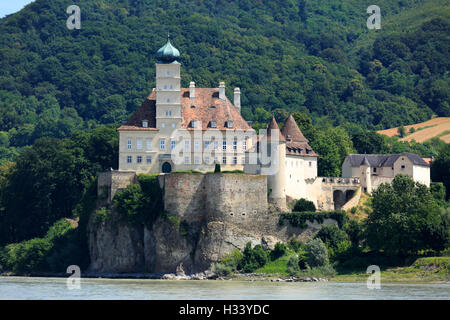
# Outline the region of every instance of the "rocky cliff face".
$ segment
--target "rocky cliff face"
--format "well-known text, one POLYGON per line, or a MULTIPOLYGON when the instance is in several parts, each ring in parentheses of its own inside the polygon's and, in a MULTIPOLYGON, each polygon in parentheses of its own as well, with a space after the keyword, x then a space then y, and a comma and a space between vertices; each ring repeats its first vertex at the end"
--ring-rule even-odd
MULTIPOLYGON (((305 241, 321 228, 320 224, 307 222, 308 227, 304 229, 293 228, 289 225, 278 226, 278 214, 267 211, 267 186, 264 177, 238 174, 197 175, 193 174, 173 174, 162 176, 161 183, 164 188, 164 206, 168 213, 157 219, 150 230, 143 226, 132 227, 119 220, 114 210, 108 219, 99 224, 95 224, 92 218, 89 225, 89 243, 91 258, 90 272, 135 272, 174 273, 181 263, 186 273, 202 272, 210 268, 211 263, 219 261, 224 255, 236 248, 242 250, 249 241, 253 245, 260 244, 267 248, 273 248, 276 242, 285 242, 294 237, 305 241)), ((326 219, 323 224, 337 224, 334 220, 326 219)))

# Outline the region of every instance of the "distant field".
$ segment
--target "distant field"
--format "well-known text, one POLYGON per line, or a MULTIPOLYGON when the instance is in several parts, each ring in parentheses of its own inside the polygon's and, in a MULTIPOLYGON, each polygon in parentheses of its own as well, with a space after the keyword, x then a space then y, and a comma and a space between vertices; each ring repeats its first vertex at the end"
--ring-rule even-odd
MULTIPOLYGON (((414 140, 418 142, 423 142, 430 139, 434 137, 438 137, 446 143, 450 143, 450 117, 439 117, 420 123, 412 125, 405 126, 406 136, 399 140, 404 141, 409 141, 414 140), (416 131, 409 135, 409 130, 413 127, 416 131)), ((379 131, 377 132, 388 136, 398 136, 398 127, 379 131)))

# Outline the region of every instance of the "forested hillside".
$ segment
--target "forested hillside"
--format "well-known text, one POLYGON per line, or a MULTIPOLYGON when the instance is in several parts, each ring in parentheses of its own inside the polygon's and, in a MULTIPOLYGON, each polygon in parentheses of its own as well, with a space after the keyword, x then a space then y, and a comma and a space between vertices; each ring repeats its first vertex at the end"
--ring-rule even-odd
POLYGON ((42 137, 70 137, 75 130, 93 128, 100 124, 119 123, 138 107, 154 85, 154 53, 164 43, 169 31, 173 42, 182 54, 182 83, 185 88, 192 79, 201 87, 217 87, 219 81, 224 80, 229 88, 242 87, 243 116, 257 123, 265 124, 276 109, 307 114, 317 124, 329 122, 333 125, 356 123, 365 129, 381 129, 425 121, 433 115, 449 116, 449 55, 450 11, 449 1, 437 0, 393 1, 383 0, 377 1, 382 13, 382 29, 368 30, 366 9, 373 1, 344 0, 328 1, 298 0, 267 1, 241 0, 200 0, 196 1, 152 0, 37 0, 19 12, 0 19, 0 159, 11 159, 23 147, 42 137), (68 30, 66 7, 76 3, 81 9, 81 30, 68 30))
MULTIPOLYGON (((317 154, 319 176, 340 176, 343 159, 350 153, 389 153, 414 152, 423 157, 436 157, 431 166, 432 186, 426 190, 420 187, 420 198, 411 192, 397 199, 402 204, 421 203, 425 214, 441 209, 442 220, 421 220, 421 228, 449 230, 448 200, 450 196, 450 145, 436 138, 419 143, 381 135, 375 131, 425 121, 435 116, 450 117, 449 76, 450 0, 376 0, 382 15, 381 30, 368 30, 366 10, 373 0, 188 0, 37 0, 19 12, 0 20, 0 269, 24 271, 61 271, 71 264, 87 267, 89 259, 86 237, 86 223, 95 210, 97 173, 118 166, 118 126, 138 108, 155 84, 155 53, 165 42, 169 31, 173 43, 181 52, 183 87, 195 80, 197 87, 217 87, 220 81, 225 81, 230 99, 235 86, 242 90, 242 113, 255 129, 264 128, 273 115, 281 125, 290 111, 317 154), (68 30, 66 8, 74 3, 81 8, 81 30, 68 30)), ((389 233, 409 237, 418 224, 408 208, 413 224, 391 224, 407 229, 409 233, 396 230, 389 233)), ((364 226, 351 234, 363 234, 364 226)))

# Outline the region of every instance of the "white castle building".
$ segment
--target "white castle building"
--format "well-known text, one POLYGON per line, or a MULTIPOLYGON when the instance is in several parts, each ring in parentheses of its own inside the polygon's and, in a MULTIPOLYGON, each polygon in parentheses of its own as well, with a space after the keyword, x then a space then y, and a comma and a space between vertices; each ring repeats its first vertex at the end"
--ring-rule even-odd
POLYGON ((369 193, 382 182, 390 182, 397 173, 405 173, 428 186, 430 182, 429 166, 419 156, 411 154, 391 155, 351 155, 346 158, 342 167, 343 176, 334 178, 324 177, 317 177, 318 156, 310 146, 291 115, 286 120, 281 131, 274 117, 265 132, 258 136, 241 114, 241 90, 235 87, 233 103, 226 97, 225 82, 220 82, 218 88, 197 88, 193 81, 188 88, 181 88, 181 75, 180 52, 168 41, 156 54, 156 86, 138 110, 118 129, 120 137, 119 158, 119 171, 133 173, 167 173, 193 170, 206 173, 214 171, 216 164, 220 164, 222 172, 238 170, 251 174, 267 175, 267 185, 269 192, 269 201, 281 210, 287 209, 286 196, 294 199, 305 198, 314 202, 318 209, 339 209, 352 198, 355 191, 361 192, 361 188, 369 193))
POLYGON ((397 174, 406 174, 415 181, 424 184, 428 187, 430 186, 430 165, 420 157, 415 154, 405 152, 401 154, 386 155, 376 154, 351 154, 346 157, 342 165, 342 177, 360 177, 362 187, 364 192, 370 193, 378 187, 382 183, 391 182, 397 174))

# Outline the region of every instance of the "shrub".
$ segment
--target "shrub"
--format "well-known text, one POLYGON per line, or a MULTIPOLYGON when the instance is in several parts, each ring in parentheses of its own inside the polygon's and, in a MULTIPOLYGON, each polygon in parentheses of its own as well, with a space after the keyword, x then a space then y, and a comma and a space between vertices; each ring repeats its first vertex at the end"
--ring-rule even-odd
POLYGON ((340 228, 348 221, 348 217, 345 211, 341 210, 337 210, 335 211, 308 212, 303 212, 281 213, 279 216, 279 224, 280 226, 284 225, 284 222, 287 221, 294 227, 303 228, 307 227, 306 221, 315 221, 319 223, 323 223, 325 219, 333 219, 337 221, 340 228))
POLYGON ((240 264, 240 269, 246 273, 250 273, 266 264, 268 260, 268 255, 261 245, 257 245, 252 249, 250 241, 248 242, 245 248, 243 253, 243 257, 240 264))
POLYGON ((300 269, 306 269, 308 267, 307 260, 307 254, 306 250, 302 249, 301 248, 298 252, 298 257, 299 261, 298 264, 300 269))
POLYGON ((287 265, 287 269, 286 269, 289 275, 295 275, 300 271, 299 264, 299 259, 297 255, 298 254, 294 254, 290 256, 287 265))
POLYGON ((298 212, 315 212, 316 210, 314 203, 303 198, 297 200, 294 206, 294 207, 293 211, 298 212))
POLYGON ((288 248, 289 248, 294 251, 297 252, 301 249, 304 249, 305 245, 304 243, 299 240, 294 239, 296 238, 291 238, 288 243, 288 248))
POLYGON ((47 267, 45 258, 50 250, 52 245, 48 239, 44 238, 35 238, 30 240, 5 246, 3 251, 2 264, 4 265, 5 269, 20 273, 26 273, 34 271, 44 271, 47 267))
POLYGON ((323 226, 320 230, 313 238, 320 239, 326 244, 328 248, 337 248, 338 244, 344 241, 348 241, 348 237, 346 233, 341 230, 335 225, 326 225, 328 226, 323 226))
POLYGON ((299 276, 320 277, 333 277, 337 274, 334 268, 329 264, 321 266, 312 268, 308 268, 305 270, 300 271, 297 275, 299 276))
POLYGON ((240 250, 236 249, 234 249, 231 253, 227 253, 221 260, 221 264, 226 265, 224 266, 229 266, 233 271, 237 270, 237 269, 241 262, 243 258, 243 254, 240 250))
POLYGON ((406 130, 403 125, 399 127, 397 128, 399 129, 397 129, 399 137, 403 138, 406 134, 406 130))
MULTIPOLYGON (((19 273, 25 273, 52 270, 54 260, 48 259, 51 257, 58 258, 58 253, 57 249, 67 242, 68 237, 73 234, 74 228, 70 222, 64 219, 61 219, 54 223, 47 232, 44 238, 36 238, 18 243, 10 244, 8 245, 2 250, 0 260, 3 268, 19 273)), ((73 248, 77 248, 78 243, 74 241, 73 244, 73 248)))
POLYGON ((307 264, 311 267, 323 266, 329 263, 327 248, 326 247, 322 240, 318 239, 313 239, 308 242, 305 247, 306 252, 307 264))
POLYGON ((434 198, 439 201, 445 201, 446 191, 444 184, 441 182, 431 182, 430 186, 430 190, 434 198))
POLYGON ((133 225, 144 225, 151 228, 155 220, 160 216, 163 211, 163 194, 156 175, 146 175, 142 174, 138 176, 138 184, 131 184, 125 189, 117 192, 114 198, 114 204, 123 220, 133 225))
POLYGON ((278 242, 270 253, 270 259, 273 261, 283 256, 287 253, 287 247, 284 243, 278 242))
POLYGON ((229 275, 233 273, 233 271, 231 267, 223 264, 221 263, 214 263, 212 266, 212 271, 218 275, 221 276, 225 276, 229 275))
POLYGON ((110 210, 105 207, 101 207, 94 212, 93 224, 97 226, 101 224, 101 223, 105 221, 109 218, 111 214, 111 210, 110 210))

